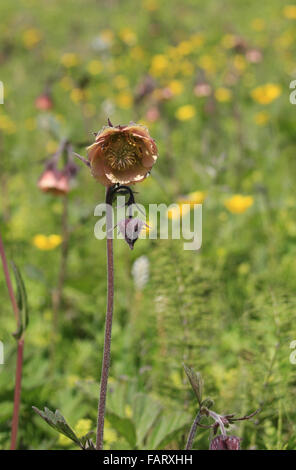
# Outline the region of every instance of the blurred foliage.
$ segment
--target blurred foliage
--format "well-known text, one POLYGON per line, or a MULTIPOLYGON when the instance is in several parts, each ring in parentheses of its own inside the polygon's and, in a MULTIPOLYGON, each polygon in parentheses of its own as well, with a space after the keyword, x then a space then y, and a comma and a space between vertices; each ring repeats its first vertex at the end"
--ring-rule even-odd
MULTIPOLYGON (((106 284, 105 242, 94 239, 94 207, 104 199, 104 190, 83 166, 67 199, 70 231, 67 273, 58 318, 58 332, 53 332, 53 296, 57 287, 63 244, 47 242, 62 236, 62 198, 40 193, 36 185, 46 159, 56 151, 60 138, 70 138, 76 151, 85 155, 85 146, 93 141, 91 133, 100 130, 109 117, 115 125, 135 121, 147 125, 159 147, 160 157, 149 178, 136 188, 138 203, 173 203, 196 191, 204 193, 203 212, 203 246, 198 252, 183 250, 183 240, 139 240, 131 253, 122 240, 115 241, 115 304, 110 389, 105 436, 105 448, 183 448, 196 410, 196 401, 183 369, 183 362, 201 372, 218 410, 243 416, 262 405, 263 410, 254 422, 241 422, 234 432, 243 438, 242 449, 295 449, 295 414, 296 368, 289 362, 290 342, 296 339, 295 306, 295 278, 296 231, 294 106, 289 102, 289 84, 295 77, 296 7, 285 1, 254 2, 177 0, 142 0, 136 5, 132 0, 63 0, 1 0, 0 79, 4 85, 4 104, 0 106, 0 223, 8 258, 13 259, 21 271, 28 295, 30 323, 26 331, 19 441, 21 449, 69 449, 72 443, 60 437, 32 411, 32 406, 61 410, 79 437, 95 429, 98 389, 103 344, 106 284), (144 259, 140 283, 132 273, 135 260, 144 259)), ((0 447, 9 448, 16 352, 15 326, 4 278, 0 271, 1 310, 0 337, 5 346, 5 364, 0 367, 0 447)), ((208 449, 208 431, 198 430, 194 448, 208 449)))

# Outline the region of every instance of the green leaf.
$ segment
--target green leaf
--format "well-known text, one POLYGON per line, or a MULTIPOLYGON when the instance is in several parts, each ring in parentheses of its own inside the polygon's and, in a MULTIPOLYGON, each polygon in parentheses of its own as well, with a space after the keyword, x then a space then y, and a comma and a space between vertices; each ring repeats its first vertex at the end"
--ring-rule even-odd
POLYGON ((45 407, 43 412, 37 408, 33 406, 33 410, 48 424, 54 429, 60 433, 64 435, 70 439, 80 447, 82 446, 80 440, 76 435, 72 429, 68 424, 62 414, 57 409, 54 414, 52 411, 45 407))
POLYGON ((200 405, 201 405, 202 400, 203 386, 203 381, 200 373, 199 372, 195 372, 192 368, 189 367, 184 364, 184 369, 189 380, 193 390, 197 398, 200 405))
POLYGON ((136 432, 135 427, 133 423, 130 419, 121 417, 111 412, 107 412, 106 416, 108 420, 111 425, 121 436, 125 438, 129 445, 134 449, 136 446, 136 432))
POLYGON ((12 261, 12 266, 16 283, 17 289, 17 296, 16 294, 18 307, 20 314, 20 323, 17 330, 13 335, 18 339, 22 334, 28 325, 29 321, 29 314, 28 307, 27 294, 24 282, 19 269, 16 264, 12 261))
POLYGON ((159 415, 162 409, 161 405, 152 399, 147 395, 141 394, 137 394, 134 399, 132 406, 133 410, 133 421, 136 429, 137 439, 136 443, 138 448, 140 448, 144 445, 145 439, 159 415))
POLYGON ((191 416, 182 412, 177 411, 169 414, 162 414, 153 427, 146 443, 145 448, 149 450, 162 449, 174 439, 179 433, 190 425, 191 416))

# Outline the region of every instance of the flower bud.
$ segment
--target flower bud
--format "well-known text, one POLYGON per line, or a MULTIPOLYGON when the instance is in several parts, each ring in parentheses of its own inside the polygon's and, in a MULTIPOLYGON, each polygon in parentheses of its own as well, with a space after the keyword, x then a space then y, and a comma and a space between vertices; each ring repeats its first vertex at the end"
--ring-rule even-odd
POLYGON ((38 186, 41 191, 57 195, 63 195, 68 193, 70 189, 69 180, 69 176, 67 171, 61 171, 57 169, 54 165, 48 165, 40 177, 38 182, 38 186))
POLYGON ((131 250, 133 249, 135 243, 139 237, 139 236, 144 225, 146 225, 141 219, 129 217, 118 222, 118 227, 120 232, 124 236, 125 240, 128 244, 131 250))
POLYGON ((240 438, 236 436, 227 436, 219 435, 213 439, 212 440, 210 444, 210 450, 240 450, 240 446, 241 438, 240 438))
POLYGON ((36 98, 35 102, 35 106, 38 110, 45 111, 46 111, 52 108, 53 104, 53 102, 50 95, 47 93, 43 93, 36 98))

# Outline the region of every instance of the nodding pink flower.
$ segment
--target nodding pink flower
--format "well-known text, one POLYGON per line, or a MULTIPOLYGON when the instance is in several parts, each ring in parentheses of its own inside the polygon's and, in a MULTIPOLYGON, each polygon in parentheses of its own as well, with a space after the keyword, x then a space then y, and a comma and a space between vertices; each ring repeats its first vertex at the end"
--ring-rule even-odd
POLYGON ((53 102, 50 95, 47 93, 43 93, 36 98, 35 102, 35 106, 38 110, 45 111, 51 109, 53 106, 53 102))
POLYGON ((240 438, 236 436, 227 436, 219 435, 213 439, 212 440, 210 444, 210 450, 240 450, 240 446, 241 438, 240 438))
POLYGON ((96 140, 92 145, 88 147, 88 158, 93 176, 105 186, 111 186, 118 183, 125 185, 129 185, 144 180, 149 173, 158 156, 158 151, 155 142, 149 134, 148 130, 143 126, 131 123, 130 125, 115 127, 111 125, 103 128, 96 136, 96 140))
POLYGON ((262 54, 260 50, 256 49, 249 49, 246 53, 246 58, 248 62, 253 63, 260 63, 262 60, 262 54))
POLYGON ((53 164, 49 164, 40 177, 38 182, 38 186, 41 191, 57 195, 64 195, 68 193, 70 189, 70 177, 67 170, 59 171, 53 164))
POLYGON ((120 232, 121 232, 130 248, 132 250, 136 241, 137 241, 144 225, 145 227, 146 225, 141 219, 129 217, 127 218, 122 220, 118 222, 118 227, 120 232))
POLYGON ((210 85, 206 82, 199 82, 201 83, 197 83, 194 88, 194 94, 199 97, 206 97, 211 95, 212 91, 212 89, 210 85))

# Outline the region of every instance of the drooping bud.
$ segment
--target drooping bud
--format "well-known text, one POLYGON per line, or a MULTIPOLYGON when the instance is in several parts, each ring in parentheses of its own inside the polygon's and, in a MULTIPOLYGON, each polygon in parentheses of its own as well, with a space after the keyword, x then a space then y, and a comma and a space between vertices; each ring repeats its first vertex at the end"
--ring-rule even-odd
POLYGON ((133 249, 135 243, 139 237, 140 234, 143 227, 143 226, 147 225, 141 220, 142 219, 129 217, 127 218, 122 220, 118 222, 118 227, 120 232, 124 237, 131 250, 133 249))
POLYGON ((47 193, 51 193, 57 195, 63 195, 68 193, 70 189, 69 180, 69 176, 67 172, 58 170, 53 164, 49 164, 40 177, 38 182, 38 186, 40 190, 47 193))
POLYGON ((212 440, 210 444, 210 450, 240 450, 240 446, 241 438, 240 438, 236 436, 227 436, 219 435, 213 439, 212 440))
POLYGON ((37 97, 35 101, 35 106, 38 110, 42 111, 46 111, 52 108, 53 106, 53 102, 51 97, 50 94, 46 93, 43 93, 37 97))

